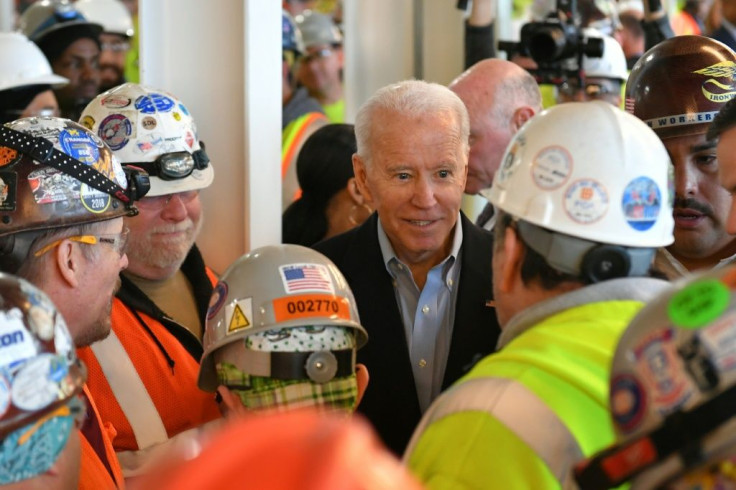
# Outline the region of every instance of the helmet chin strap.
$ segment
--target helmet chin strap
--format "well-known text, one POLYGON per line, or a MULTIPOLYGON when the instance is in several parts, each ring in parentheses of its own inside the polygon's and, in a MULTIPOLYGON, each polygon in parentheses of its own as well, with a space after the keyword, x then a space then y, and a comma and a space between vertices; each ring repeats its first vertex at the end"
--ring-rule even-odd
MULTIPOLYGON (((115 197, 131 208, 134 201, 144 196, 150 188, 150 183, 146 185, 147 179, 137 179, 136 184, 125 189, 90 165, 85 164, 61 151, 54 148, 53 143, 45 138, 32 136, 22 132, 14 130, 6 126, 0 126, 0 145, 6 146, 29 156, 39 163, 55 168, 89 186, 104 193, 115 197)), ((130 180, 130 175, 135 172, 131 170, 131 174, 125 173, 130 180)))

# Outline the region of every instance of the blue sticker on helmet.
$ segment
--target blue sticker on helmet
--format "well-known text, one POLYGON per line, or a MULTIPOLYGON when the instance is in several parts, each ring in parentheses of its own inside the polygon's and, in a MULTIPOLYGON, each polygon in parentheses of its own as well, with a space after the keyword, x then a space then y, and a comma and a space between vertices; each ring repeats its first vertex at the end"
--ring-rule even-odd
POLYGON ((635 429, 642 421, 646 406, 646 399, 642 386, 634 376, 627 374, 615 377, 611 382, 610 399, 610 404, 613 417, 616 423, 623 432, 629 432, 635 429))
POLYGON ((121 114, 112 114, 101 121, 98 131, 100 137, 114 152, 124 147, 128 142, 132 132, 132 128, 130 120, 121 114))
POLYGON ((212 294, 209 304, 207 315, 207 319, 212 320, 225 302, 227 298, 228 288, 227 283, 220 281, 214 288, 212 294))
POLYGON ((62 130, 59 134, 59 143, 64 153, 88 165, 96 163, 99 158, 99 149, 89 135, 82 131, 70 128, 62 130))
POLYGON ((173 100, 169 97, 161 94, 151 93, 151 94, 138 97, 135 102, 135 108, 139 110, 141 113, 150 114, 157 112, 167 112, 171 111, 175 104, 173 100))
POLYGON ((634 229, 640 231, 645 231, 651 228, 656 222, 660 213, 661 207, 661 195, 660 190, 656 183, 650 178, 642 176, 635 179, 630 182, 623 191, 622 204, 622 209, 627 223, 634 229))

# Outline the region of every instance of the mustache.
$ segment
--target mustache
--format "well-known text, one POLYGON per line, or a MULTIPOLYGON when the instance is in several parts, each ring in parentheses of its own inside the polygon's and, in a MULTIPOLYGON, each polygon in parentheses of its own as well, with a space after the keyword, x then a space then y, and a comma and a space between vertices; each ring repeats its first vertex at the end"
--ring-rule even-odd
POLYGON ((178 232, 187 231, 192 228, 194 224, 191 219, 187 219, 177 223, 160 225, 151 229, 151 233, 171 233, 178 232))
POLYGON ((707 204, 699 201, 693 198, 682 198, 676 196, 674 202, 674 209, 690 209, 701 213, 709 217, 713 217, 713 211, 711 207, 707 204))

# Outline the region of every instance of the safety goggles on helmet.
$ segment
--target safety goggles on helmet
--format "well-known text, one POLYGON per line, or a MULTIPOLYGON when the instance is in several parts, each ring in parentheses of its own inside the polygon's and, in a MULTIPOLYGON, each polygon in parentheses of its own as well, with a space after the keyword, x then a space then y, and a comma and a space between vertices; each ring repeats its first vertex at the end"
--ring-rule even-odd
POLYGON ((195 170, 203 170, 208 167, 210 160, 204 149, 204 144, 200 142, 201 148, 191 153, 185 151, 181 151, 163 154, 159 156, 153 162, 138 162, 126 164, 138 166, 147 171, 149 175, 157 177, 163 180, 175 180, 188 177, 195 170))

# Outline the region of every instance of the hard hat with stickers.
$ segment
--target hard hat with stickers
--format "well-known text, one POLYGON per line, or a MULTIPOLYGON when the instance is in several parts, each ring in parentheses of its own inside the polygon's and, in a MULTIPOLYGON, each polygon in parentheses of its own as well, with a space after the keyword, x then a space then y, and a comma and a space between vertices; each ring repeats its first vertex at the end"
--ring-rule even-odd
POLYGON ((324 385, 336 379, 355 377, 355 351, 367 342, 367 333, 361 325, 353 295, 344 277, 331 261, 314 250, 296 245, 276 245, 259 248, 243 256, 229 267, 214 290, 207 317, 207 323, 203 341, 204 353, 201 363, 198 383, 201 389, 213 392, 219 384, 229 384, 223 381, 223 365, 230 364, 246 376, 324 385))
POLYGON ((670 290, 646 306, 632 321, 620 340, 613 360, 610 387, 610 406, 618 441, 616 445, 599 453, 576 467, 577 479, 582 488, 610 488, 631 480, 632 488, 723 489, 736 487, 736 337, 736 266, 730 265, 679 282, 670 290))
POLYGON ((82 390, 86 377, 86 370, 76 356, 73 342, 64 320, 48 297, 40 290, 25 280, 0 272, 0 469, 0 485, 23 480, 42 473, 52 465, 65 445, 73 426, 73 418, 69 408, 84 409, 75 398, 82 390))
POLYGON ((50 117, 32 117, 14 121, 0 128, 0 178, 2 185, 0 196, 0 269, 13 273, 23 260, 32 241, 41 233, 51 229, 108 220, 118 217, 138 214, 133 203, 148 191, 148 179, 144 173, 134 169, 124 170, 111 151, 97 136, 78 124, 67 119, 50 117))
POLYGON ((496 206, 520 222, 519 232, 529 246, 545 257, 550 265, 564 272, 579 275, 587 268, 586 260, 608 268, 614 274, 613 265, 620 263, 623 274, 615 273, 616 277, 648 274, 654 249, 673 243, 672 193, 671 189, 672 170, 668 153, 659 139, 642 121, 603 101, 563 103, 544 111, 525 124, 510 142, 491 188, 480 192, 496 206))
POLYGON ((198 137, 196 125, 186 106, 178 99, 165 91, 133 83, 126 83, 101 94, 88 104, 81 116, 80 123, 100 137, 112 150, 124 166, 133 165, 144 169, 149 173, 151 182, 150 197, 202 189, 208 187, 214 179, 214 170, 198 137))
POLYGON ((626 84, 625 99, 626 110, 646 122, 662 138, 704 134, 717 113, 736 93, 734 78, 736 71, 736 53, 723 43, 707 37, 683 35, 674 37, 661 42, 646 52, 633 67, 626 84))

